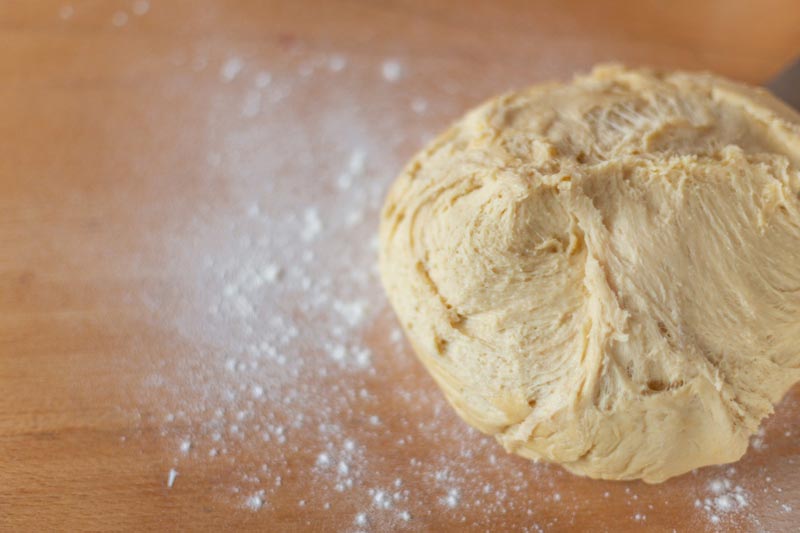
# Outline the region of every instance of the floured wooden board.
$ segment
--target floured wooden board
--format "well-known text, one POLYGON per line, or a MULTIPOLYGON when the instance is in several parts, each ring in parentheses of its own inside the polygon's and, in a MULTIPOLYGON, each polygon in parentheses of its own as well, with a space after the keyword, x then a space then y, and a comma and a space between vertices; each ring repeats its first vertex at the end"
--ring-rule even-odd
POLYGON ((87 1, 0 4, 0 134, 0 244, 0 529, 247 529, 278 531, 604 530, 788 531, 800 521, 800 390, 789 394, 738 464, 709 468, 657 485, 590 481, 512 456, 458 420, 406 344, 377 282, 374 250, 378 210, 390 181, 414 151, 469 107, 498 92, 583 70, 608 58, 675 68, 704 68, 759 84, 797 52, 799 5, 786 1, 755 17, 748 2, 627 9, 628 2, 539 6, 527 3, 403 2, 87 1))

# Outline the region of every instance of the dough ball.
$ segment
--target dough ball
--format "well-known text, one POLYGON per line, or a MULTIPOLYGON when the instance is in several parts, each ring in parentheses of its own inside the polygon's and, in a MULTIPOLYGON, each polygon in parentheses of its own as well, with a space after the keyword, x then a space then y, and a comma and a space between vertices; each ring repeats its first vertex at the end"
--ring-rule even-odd
POLYGON ((745 453, 749 438, 800 374, 800 116, 766 92, 707 74, 635 70, 606 65, 567 84, 548 84, 498 97, 473 110, 416 156, 394 183, 383 208, 380 232, 380 270, 387 294, 416 352, 462 418, 522 456, 559 463, 572 472, 596 478, 662 481, 700 466, 735 461, 745 453))

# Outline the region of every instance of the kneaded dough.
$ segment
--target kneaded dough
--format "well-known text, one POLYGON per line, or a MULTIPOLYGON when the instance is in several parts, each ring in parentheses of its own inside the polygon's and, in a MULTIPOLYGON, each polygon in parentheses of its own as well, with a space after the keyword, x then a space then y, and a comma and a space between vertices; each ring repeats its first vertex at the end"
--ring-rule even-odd
POLYGON ((659 482, 701 466, 736 461, 746 452, 749 438, 800 374, 800 116, 766 92, 707 74, 627 69, 606 65, 567 84, 547 84, 498 97, 473 110, 416 156, 394 183, 383 208, 380 232, 380 270, 387 294, 416 352, 462 418, 522 456, 559 463, 572 472, 598 478, 659 482))

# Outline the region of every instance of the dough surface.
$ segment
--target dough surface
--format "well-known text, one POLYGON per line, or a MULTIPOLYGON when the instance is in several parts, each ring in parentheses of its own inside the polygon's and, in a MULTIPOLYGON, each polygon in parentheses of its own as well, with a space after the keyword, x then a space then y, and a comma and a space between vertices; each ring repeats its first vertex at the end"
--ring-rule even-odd
POLYGON ((572 472, 596 478, 661 481, 705 465, 739 460, 762 420, 800 376, 800 116, 766 92, 707 74, 629 70, 619 66, 604 66, 567 84, 548 84, 501 96, 471 111, 412 160, 392 186, 381 215, 380 271, 388 296, 415 350, 460 415, 470 424, 495 437, 509 452, 561 464, 572 472))

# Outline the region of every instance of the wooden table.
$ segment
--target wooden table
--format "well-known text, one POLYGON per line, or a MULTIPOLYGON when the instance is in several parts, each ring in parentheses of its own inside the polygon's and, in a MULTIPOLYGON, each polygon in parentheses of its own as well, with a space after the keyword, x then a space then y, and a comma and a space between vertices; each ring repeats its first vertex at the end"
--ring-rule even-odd
POLYGON ((713 71, 758 84, 800 52, 800 5, 795 1, 636 2, 409 1, 7 0, 0 4, 0 527, 7 531, 259 529, 272 531, 423 530, 567 531, 680 530, 788 531, 800 522, 799 391, 789 394, 736 469, 709 468, 657 485, 589 481, 514 457, 458 421, 400 337, 375 278, 373 240, 381 197, 405 159, 467 108, 497 92, 586 69, 595 62, 611 60, 713 71), (734 500, 740 484, 746 507, 734 500))

